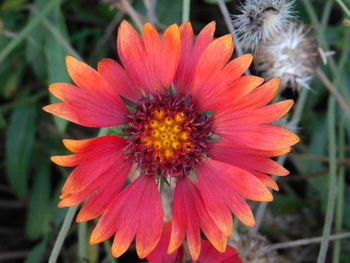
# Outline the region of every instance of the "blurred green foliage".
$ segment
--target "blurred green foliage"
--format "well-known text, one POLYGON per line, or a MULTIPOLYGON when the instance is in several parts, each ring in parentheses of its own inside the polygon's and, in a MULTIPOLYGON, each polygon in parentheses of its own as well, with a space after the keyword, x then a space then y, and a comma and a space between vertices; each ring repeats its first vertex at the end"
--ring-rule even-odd
MULTIPOLYGON (((0 233, 0 240, 10 240, 7 244, 0 245, 0 262, 3 253, 27 250, 25 263, 46 262, 47 258, 67 209, 56 208, 61 187, 69 171, 51 164, 48 156, 65 152, 60 141, 63 137, 79 139, 95 136, 98 131, 91 129, 87 130, 43 112, 40 107, 59 101, 48 93, 47 86, 54 82, 70 82, 65 65, 65 55, 80 56, 94 68, 102 57, 116 58, 115 38, 117 26, 121 19, 131 20, 129 16, 117 8, 113 0, 109 1, 5 0, 0 5, 0 105, 1 159, 0 195, 1 227, 8 230, 0 233), (21 208, 11 207, 11 201, 18 201, 21 208), (42 19, 37 19, 46 9, 47 13, 42 19), (12 234, 14 230, 19 231, 18 236, 12 234)), ((275 217, 293 215, 306 223, 309 230, 307 234, 315 236, 321 235, 327 200, 328 178, 328 162, 327 99, 329 95, 320 81, 316 77, 304 109, 299 131, 302 141, 288 160, 287 168, 291 170, 290 181, 288 177, 281 185, 281 191, 268 212, 275 217)), ((335 3, 330 10, 330 18, 323 29, 328 45, 337 53, 332 57, 337 64, 348 47, 345 38, 350 29, 342 24, 342 10, 335 3)), ((344 120, 347 137, 344 142, 345 148, 345 159, 339 161, 337 166, 345 167, 343 218, 342 231, 350 230, 350 192, 348 170, 350 160, 348 142, 350 134, 350 120, 337 105, 337 121, 344 120)), ((197 33, 201 25, 218 19, 218 32, 227 32, 218 8, 214 0, 192 1, 192 22, 197 33)), ((182 1, 166 0, 159 1, 156 8, 157 26, 160 30, 166 25, 181 22, 182 1)), ((337 71, 339 75, 338 82, 350 93, 350 72, 349 57, 347 53, 345 62, 337 71)), ((77 262, 78 258, 76 234, 71 236, 65 252, 65 262, 77 262)), ((290 237, 287 232, 280 232, 277 238, 267 221, 262 229, 266 236, 272 235, 275 241, 310 237, 298 232, 299 236, 290 237)), ((100 262, 106 253, 100 250, 101 246, 88 246, 87 253, 89 262, 100 262)), ((142 21, 149 21, 148 13, 142 0, 133 1, 134 8, 141 16, 142 21)), ((313 22, 301 1, 297 1, 297 10, 303 21, 308 23, 313 22)), ((342 262, 348 262, 350 258, 349 241, 343 241, 341 253, 342 262)), ((328 1, 314 0, 310 2, 320 17, 328 1)), ((327 65, 322 67, 334 84, 337 79, 327 65)), ((298 93, 288 92, 283 97, 298 99, 298 93)), ((226 1, 232 12, 236 12, 235 6, 231 1, 226 1)), ((315 256, 316 246, 308 258, 315 256)), ((92 226, 88 223, 88 237, 92 226)), ((15 256, 10 262, 19 262, 15 256)), ((71 233, 78 232, 75 226, 71 233)), ((309 259, 302 262, 315 262, 309 259)), ((281 224, 290 224, 282 220, 281 224)), ((288 251, 283 254, 288 258, 288 251)))

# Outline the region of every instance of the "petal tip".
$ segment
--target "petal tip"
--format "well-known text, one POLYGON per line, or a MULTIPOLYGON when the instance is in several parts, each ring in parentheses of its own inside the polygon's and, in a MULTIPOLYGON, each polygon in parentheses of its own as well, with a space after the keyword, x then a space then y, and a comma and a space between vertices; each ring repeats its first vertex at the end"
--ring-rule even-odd
POLYGON ((112 253, 113 257, 117 258, 121 256, 126 250, 124 247, 120 247, 112 246, 112 253))
POLYGON ((77 60, 75 57, 68 55, 65 57, 66 64, 68 69, 69 66, 71 66, 77 62, 78 62, 78 58, 77 60))
MULTIPOLYGON (((96 244, 103 242, 106 239, 101 238, 100 232, 99 234, 96 230, 96 226, 92 233, 89 240, 89 244, 93 245, 96 244)), ((112 251, 113 253, 113 248, 112 251)))
POLYGON ((179 26, 177 24, 173 24, 171 25, 165 30, 164 35, 166 34, 170 34, 176 39, 180 40, 180 35, 179 26))
POLYGON ((60 111, 59 109, 60 105, 64 105, 64 103, 57 103, 53 104, 50 104, 43 107, 42 106, 42 110, 44 110, 44 111, 54 115, 59 116, 60 111))
POLYGON ((80 211, 77 216, 76 218, 76 222, 80 223, 83 222, 89 221, 91 219, 88 219, 85 215, 80 212, 82 211, 80 211))
POLYGON ((60 156, 51 156, 50 159, 53 163, 60 165, 59 162, 60 164, 60 156))
POLYGON ((144 24, 143 30, 143 34, 145 34, 145 32, 149 31, 153 32, 152 31, 156 34, 158 34, 158 32, 153 25, 149 22, 148 22, 144 24))
POLYGON ((249 63, 246 63, 250 65, 252 62, 254 57, 253 54, 247 53, 249 54, 244 54, 243 56, 245 57, 247 62, 249 63))
POLYGON ((143 259, 154 249, 155 245, 154 247, 145 249, 141 249, 137 250, 137 254, 140 259, 143 259))
POLYGON ((130 23, 128 21, 124 20, 120 23, 120 25, 118 29, 118 34, 119 36, 120 32, 122 32, 126 30, 134 29, 130 23))
POLYGON ((183 22, 180 27, 182 26, 187 27, 191 26, 191 22, 188 20, 184 22, 183 22))
POLYGON ((182 244, 178 245, 174 244, 174 242, 170 242, 170 243, 167 250, 167 254, 171 254, 177 250, 180 246, 182 244))
POLYGON ((273 85, 277 86, 278 89, 280 86, 281 78, 279 77, 276 77, 272 78, 272 79, 268 81, 271 85, 273 85))
POLYGON ((215 31, 216 25, 216 21, 212 21, 205 26, 210 28, 210 29, 215 31))
MULTIPOLYGON (((67 207, 67 206, 64 201, 65 200, 61 200, 57 205, 58 208, 62 208, 67 207)), ((62 195, 58 198, 63 199, 61 197, 62 195)))
POLYGON ((46 106, 42 107, 42 110, 46 112, 50 113, 48 109, 49 109, 49 107, 47 107, 51 105, 46 105, 46 106))

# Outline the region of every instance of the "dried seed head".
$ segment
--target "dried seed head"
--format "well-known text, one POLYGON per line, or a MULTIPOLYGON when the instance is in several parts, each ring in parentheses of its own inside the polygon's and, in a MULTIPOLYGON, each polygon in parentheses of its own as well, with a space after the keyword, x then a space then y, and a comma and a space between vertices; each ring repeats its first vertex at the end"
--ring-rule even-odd
POLYGON ((264 78, 269 79, 276 77, 281 77, 281 89, 289 87, 300 90, 303 87, 309 88, 308 84, 314 75, 319 60, 318 44, 316 38, 312 36, 311 28, 301 23, 290 23, 288 27, 259 47, 255 55, 254 65, 256 70, 262 74, 264 78))
POLYGON ((268 240, 264 237, 259 235, 252 236, 252 235, 238 235, 233 238, 235 239, 232 243, 232 245, 238 252, 243 262, 252 263, 274 263, 279 262, 277 259, 277 255, 275 251, 270 251, 267 249, 269 244, 270 244, 268 240))
POLYGON ((246 45, 253 49, 273 36, 273 35, 282 31, 288 26, 289 22, 294 16, 293 9, 295 0, 246 0, 245 4, 239 7, 241 14, 235 15, 233 17, 233 22, 236 29, 236 32, 242 42, 246 45))

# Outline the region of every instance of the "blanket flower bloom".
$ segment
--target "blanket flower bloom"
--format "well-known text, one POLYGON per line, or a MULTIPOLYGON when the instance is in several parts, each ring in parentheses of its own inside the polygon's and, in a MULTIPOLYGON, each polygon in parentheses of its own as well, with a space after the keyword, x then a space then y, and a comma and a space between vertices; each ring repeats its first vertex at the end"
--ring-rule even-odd
POLYGON ((214 40, 215 22, 208 24, 195 39, 190 22, 186 22, 179 27, 175 25, 168 26, 161 38, 151 23, 145 24, 141 37, 131 25, 124 20, 118 30, 117 47, 121 64, 111 59, 104 59, 99 62, 97 71, 72 57, 66 59, 68 72, 75 84, 57 83, 50 85, 49 91, 64 102, 45 106, 44 110, 64 119, 87 127, 112 127, 122 125, 125 136, 112 135, 83 140, 63 140, 64 145, 74 154, 65 156, 53 156, 52 161, 61 166, 77 166, 69 176, 62 190, 60 207, 77 205, 87 199, 77 217, 77 222, 86 221, 101 216, 90 238, 92 244, 104 241, 114 235, 112 250, 113 256, 118 257, 126 251, 135 237, 137 254, 143 259, 155 248, 161 237, 164 217, 158 183, 161 179, 176 184, 173 203, 173 221, 168 253, 172 253, 180 247, 186 238, 191 256, 195 260, 199 258, 201 246, 201 230, 213 246, 220 252, 224 252, 233 224, 232 213, 249 226, 254 225, 254 217, 248 205, 242 197, 257 201, 272 201, 272 196, 267 187, 278 190, 278 185, 266 174, 287 175, 288 171, 268 157, 285 154, 299 139, 294 133, 270 123, 284 116, 290 109, 294 101, 289 100, 267 105, 274 98, 279 86, 279 79, 275 78, 262 85, 264 79, 254 76, 242 76, 253 60, 248 53, 229 62, 233 52, 233 43, 230 33, 214 40), (136 168, 140 175, 125 187, 125 183, 132 167, 136 168))
POLYGON ((230 246, 227 246, 225 252, 221 253, 214 248, 211 243, 205 240, 201 240, 201 251, 198 260, 194 261, 184 261, 185 256, 184 249, 182 245, 177 250, 170 254, 167 253, 167 249, 169 244, 171 232, 172 224, 171 218, 165 225, 161 238, 158 244, 154 250, 145 258, 151 263, 174 263, 181 262, 194 263, 198 262, 203 263, 242 263, 242 261, 238 254, 236 250, 230 246))

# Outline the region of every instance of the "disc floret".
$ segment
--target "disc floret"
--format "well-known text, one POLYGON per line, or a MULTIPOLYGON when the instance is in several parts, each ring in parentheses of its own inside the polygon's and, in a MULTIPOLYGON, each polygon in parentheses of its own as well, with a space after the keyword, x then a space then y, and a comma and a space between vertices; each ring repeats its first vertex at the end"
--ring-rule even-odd
POLYGON ((153 95, 151 94, 141 99, 136 103, 134 113, 128 116, 129 123, 128 134, 128 145, 126 149, 127 156, 132 159, 145 174, 165 176, 167 175, 176 176, 187 175, 194 166, 199 163, 202 157, 206 155, 207 145, 210 138, 213 132, 210 122, 205 114, 197 111, 191 97, 187 96, 179 96, 171 93, 163 94, 158 93, 153 95))

